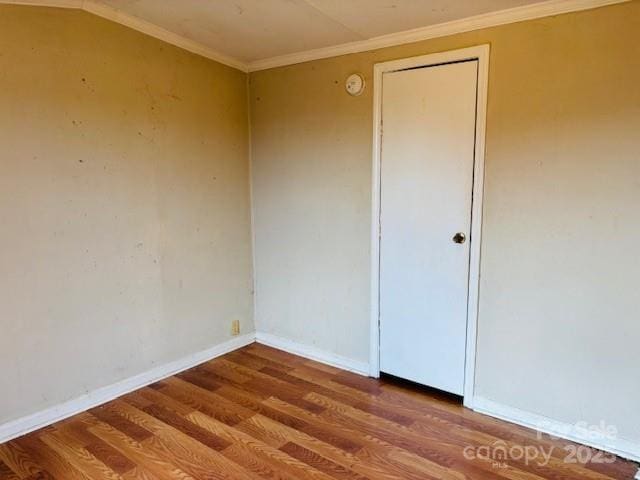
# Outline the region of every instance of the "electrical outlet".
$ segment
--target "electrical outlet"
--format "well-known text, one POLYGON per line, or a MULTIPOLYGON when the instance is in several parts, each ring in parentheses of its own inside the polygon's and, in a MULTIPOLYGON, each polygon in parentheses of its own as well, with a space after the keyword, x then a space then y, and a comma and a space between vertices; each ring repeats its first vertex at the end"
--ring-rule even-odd
POLYGON ((231 333, 235 336, 240 334, 240 321, 238 320, 234 320, 232 322, 231 329, 231 333))

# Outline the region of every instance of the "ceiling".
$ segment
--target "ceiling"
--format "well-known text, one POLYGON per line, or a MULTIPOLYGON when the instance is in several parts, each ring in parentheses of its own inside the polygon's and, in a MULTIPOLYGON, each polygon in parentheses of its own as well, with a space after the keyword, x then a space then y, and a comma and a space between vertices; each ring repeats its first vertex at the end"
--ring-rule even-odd
POLYGON ((356 41, 415 28, 427 26, 485 13, 533 3, 538 0, 98 0, 105 4, 202 44, 225 55, 230 56, 247 63, 268 58, 356 41))
POLYGON ((79 8, 126 25, 194 52, 246 71, 256 70, 409 42, 507 23, 597 7, 625 0, 457 0, 0 0, 0 3, 14 3, 79 8))

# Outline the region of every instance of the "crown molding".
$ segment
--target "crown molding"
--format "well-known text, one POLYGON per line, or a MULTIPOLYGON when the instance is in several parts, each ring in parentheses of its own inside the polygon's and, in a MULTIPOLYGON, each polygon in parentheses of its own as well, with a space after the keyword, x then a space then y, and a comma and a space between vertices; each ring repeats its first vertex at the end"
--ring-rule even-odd
POLYGON ((333 46, 311 50, 254 61, 249 63, 249 71, 252 72, 332 57, 374 50, 382 48, 406 44, 491 27, 578 11, 591 9, 619 3, 624 3, 631 0, 550 0, 544 2, 507 9, 443 23, 376 37, 366 40, 351 42, 333 46))
POLYGON ((82 0, 82 9, 93 14, 126 26, 173 45, 196 54, 245 72, 248 72, 248 65, 240 60, 234 58, 223 54, 207 47, 202 44, 170 31, 134 16, 129 15, 119 10, 93 0, 82 0))
POLYGON ((251 72, 355 53, 417 42, 490 27, 601 7, 614 4, 627 2, 632 0, 550 0, 539 3, 512 8, 429 26, 338 45, 268 58, 247 63, 216 51, 204 45, 151 23, 94 0, 0 0, 0 4, 11 4, 80 9, 121 24, 178 47, 244 72, 251 72))
POLYGON ((248 72, 248 66, 245 62, 223 54, 192 40, 151 23, 94 0, 0 0, 0 4, 9 4, 77 9, 82 10, 128 27, 188 51, 244 72, 248 72))

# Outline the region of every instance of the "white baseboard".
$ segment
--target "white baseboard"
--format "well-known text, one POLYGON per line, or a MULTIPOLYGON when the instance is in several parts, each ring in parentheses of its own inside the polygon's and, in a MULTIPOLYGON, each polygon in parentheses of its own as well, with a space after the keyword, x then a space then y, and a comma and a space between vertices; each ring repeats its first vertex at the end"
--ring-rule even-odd
POLYGON ((217 357, 255 342, 255 334, 251 333, 233 338, 223 343, 172 362, 155 367, 145 372, 108 386, 102 387, 76 398, 24 417, 0 425, 0 444, 10 440, 90 409, 160 380, 176 374, 217 357))
POLYGON ((303 344, 278 336, 266 333, 256 332, 256 342, 269 346, 297 355, 325 364, 365 376, 369 376, 369 364, 338 355, 316 347, 303 344))
POLYGON ((477 396, 471 401, 471 408, 475 411, 548 434, 605 451, 636 462, 640 462, 640 444, 619 438, 597 440, 587 439, 575 425, 557 421, 547 417, 508 406, 477 396))

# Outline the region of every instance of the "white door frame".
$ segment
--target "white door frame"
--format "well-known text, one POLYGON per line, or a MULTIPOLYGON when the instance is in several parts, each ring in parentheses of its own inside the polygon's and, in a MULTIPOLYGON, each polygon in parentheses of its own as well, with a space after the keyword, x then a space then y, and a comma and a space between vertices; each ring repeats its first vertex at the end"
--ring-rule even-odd
POLYGON ((467 313, 467 327, 464 396, 464 405, 471 408, 474 395, 479 288, 484 171, 485 155, 485 140, 489 58, 490 48, 488 44, 473 47, 374 64, 374 101, 372 191, 371 263, 370 372, 370 376, 378 378, 380 374, 380 238, 381 231, 380 218, 380 198, 381 178, 380 171, 382 128, 382 82, 384 73, 420 67, 431 66, 468 60, 478 60, 478 72, 476 118, 476 129, 470 241, 470 260, 467 313))

